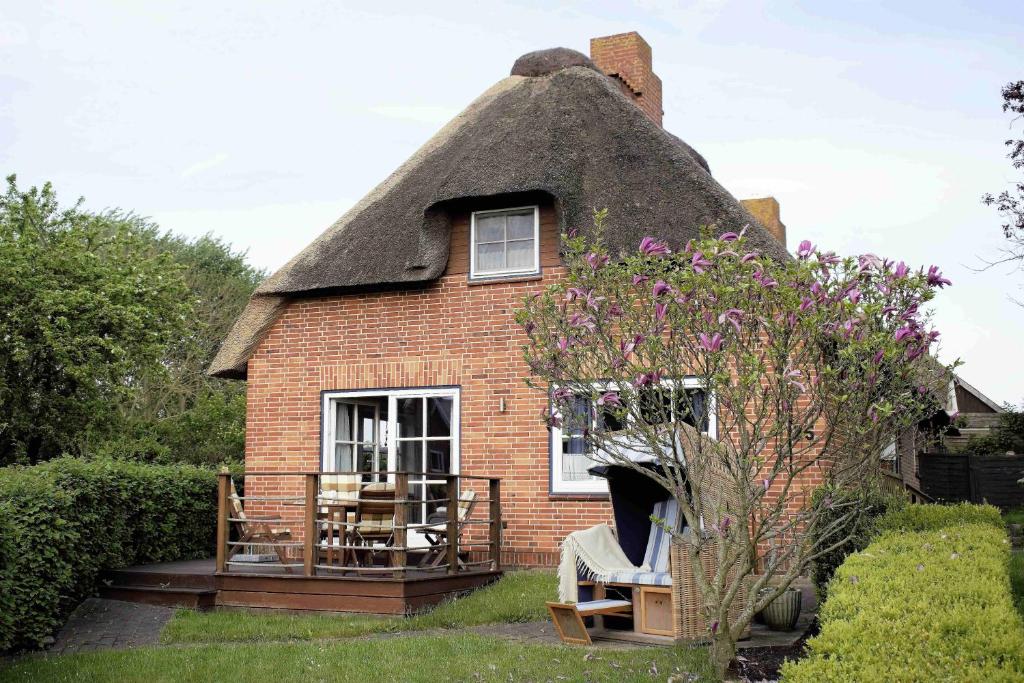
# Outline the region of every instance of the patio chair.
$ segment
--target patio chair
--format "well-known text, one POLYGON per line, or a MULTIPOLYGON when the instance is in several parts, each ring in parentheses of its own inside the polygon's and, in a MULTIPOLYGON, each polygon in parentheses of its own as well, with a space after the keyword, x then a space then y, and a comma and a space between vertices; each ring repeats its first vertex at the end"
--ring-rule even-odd
POLYGON ((318 513, 318 522, 321 556, 327 565, 338 566, 345 566, 349 555, 349 551, 351 531, 354 527, 355 513, 361 485, 359 474, 321 474, 320 479, 320 491, 318 513))
POLYGON ((290 529, 279 526, 284 520, 279 516, 272 516, 250 517, 245 512, 233 480, 232 480, 229 500, 231 513, 231 522, 236 531, 238 542, 230 548, 227 558, 229 560, 240 551, 243 545, 265 545, 272 548, 286 572, 291 573, 291 569, 284 546, 279 543, 290 541, 292 537, 290 529))
MULTIPOLYGON (((378 543, 389 549, 393 544, 394 537, 395 495, 394 483, 376 482, 364 486, 360 491, 356 507, 352 537, 352 545, 366 548, 365 552, 370 565, 376 552, 373 547, 378 543)), ((353 549, 354 560, 359 564, 358 550, 353 549)), ((394 564, 394 552, 390 552, 394 564)))
MULTIPOLYGON (((427 522, 437 522, 419 529, 429 543, 432 550, 424 554, 419 566, 424 567, 437 567, 445 562, 448 554, 448 540, 447 511, 445 507, 440 507, 437 511, 428 516, 427 522)), ((476 502, 476 491, 468 490, 462 492, 459 497, 457 515, 457 533, 460 533, 467 520, 471 515, 476 502)), ((461 560, 457 560, 460 566, 464 566, 461 560)))

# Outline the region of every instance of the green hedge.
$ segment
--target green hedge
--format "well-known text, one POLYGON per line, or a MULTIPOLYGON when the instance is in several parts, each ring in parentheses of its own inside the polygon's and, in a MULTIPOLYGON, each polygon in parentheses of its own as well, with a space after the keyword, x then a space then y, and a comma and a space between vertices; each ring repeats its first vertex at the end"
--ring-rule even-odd
POLYGON ((990 505, 979 505, 968 503, 962 503, 953 505, 919 504, 906 506, 905 508, 891 511, 877 521, 878 532, 891 531, 933 531, 949 527, 971 524, 981 524, 1003 530, 1005 525, 998 508, 990 505))
POLYGON ((120 461, 62 458, 32 467, 11 467, 0 469, 0 651, 40 646, 63 622, 68 613, 95 589, 99 571, 139 563, 208 557, 214 550, 217 481, 215 471, 188 466, 157 466, 120 461))
POLYGON ((1008 574, 1009 546, 1004 531, 993 524, 990 512, 978 506, 912 506, 906 510, 885 517, 887 528, 913 528, 926 530, 887 531, 863 551, 850 555, 837 571, 820 612, 821 633, 808 642, 809 656, 799 661, 785 664, 782 679, 788 683, 825 681, 1024 681, 1024 626, 1012 603, 1008 574))

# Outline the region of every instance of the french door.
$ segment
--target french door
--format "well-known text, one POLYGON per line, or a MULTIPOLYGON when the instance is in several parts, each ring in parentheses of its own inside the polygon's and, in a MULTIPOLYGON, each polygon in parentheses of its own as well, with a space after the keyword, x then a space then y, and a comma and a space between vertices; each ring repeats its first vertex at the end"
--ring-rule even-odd
POLYGON ((424 523, 440 504, 429 501, 446 498, 445 480, 436 475, 458 474, 459 452, 459 388, 430 388, 382 391, 328 392, 324 394, 324 424, 322 466, 324 472, 357 471, 364 482, 393 481, 395 477, 384 472, 410 471, 408 498, 419 502, 409 506, 410 523, 424 523))

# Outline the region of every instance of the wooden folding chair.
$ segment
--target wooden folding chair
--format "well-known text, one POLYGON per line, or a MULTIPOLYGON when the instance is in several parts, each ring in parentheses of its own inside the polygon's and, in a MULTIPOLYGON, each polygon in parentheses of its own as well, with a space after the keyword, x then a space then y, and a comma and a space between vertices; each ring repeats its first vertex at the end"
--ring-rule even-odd
MULTIPOLYGON (((395 499, 395 487, 393 483, 377 482, 366 485, 360 492, 356 508, 352 544, 365 547, 368 561, 368 565, 372 565, 375 552, 373 544, 380 541, 387 548, 393 544, 394 533, 395 499)), ((356 549, 352 551, 357 564, 359 560, 356 549)), ((394 552, 389 550, 394 565, 394 552)))
MULTIPOLYGON (((448 528, 445 522, 424 527, 420 529, 429 544, 437 550, 433 553, 426 553, 420 563, 420 567, 437 567, 445 562, 448 554, 448 528)), ((458 524, 457 528, 460 532, 473 511, 476 501, 475 491, 467 490, 461 493, 459 497, 457 514, 458 524)), ((459 559, 460 566, 463 563, 459 559)))
POLYGON ((279 523, 284 522, 280 516, 253 517, 247 516, 244 509, 233 480, 232 480, 229 500, 231 509, 231 521, 236 530, 238 541, 236 545, 231 546, 227 559, 229 560, 245 545, 266 545, 272 548, 286 572, 291 573, 291 569, 284 546, 279 544, 283 541, 288 541, 292 538, 290 528, 270 526, 275 522, 279 523))
POLYGON ((361 485, 359 474, 321 474, 320 479, 320 496, 318 502, 318 520, 321 555, 327 565, 336 566, 345 566, 349 556, 350 537, 355 526, 355 513, 361 485))

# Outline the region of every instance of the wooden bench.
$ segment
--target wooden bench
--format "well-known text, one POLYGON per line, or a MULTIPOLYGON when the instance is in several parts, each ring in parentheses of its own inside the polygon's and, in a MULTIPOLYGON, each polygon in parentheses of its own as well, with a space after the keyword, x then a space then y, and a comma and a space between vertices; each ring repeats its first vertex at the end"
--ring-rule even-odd
POLYGON ((583 619, 587 617, 610 614, 626 614, 632 612, 632 604, 630 600, 599 599, 590 601, 572 604, 551 602, 546 603, 556 629, 562 641, 567 643, 588 645, 592 644, 590 636, 586 629, 583 619))

